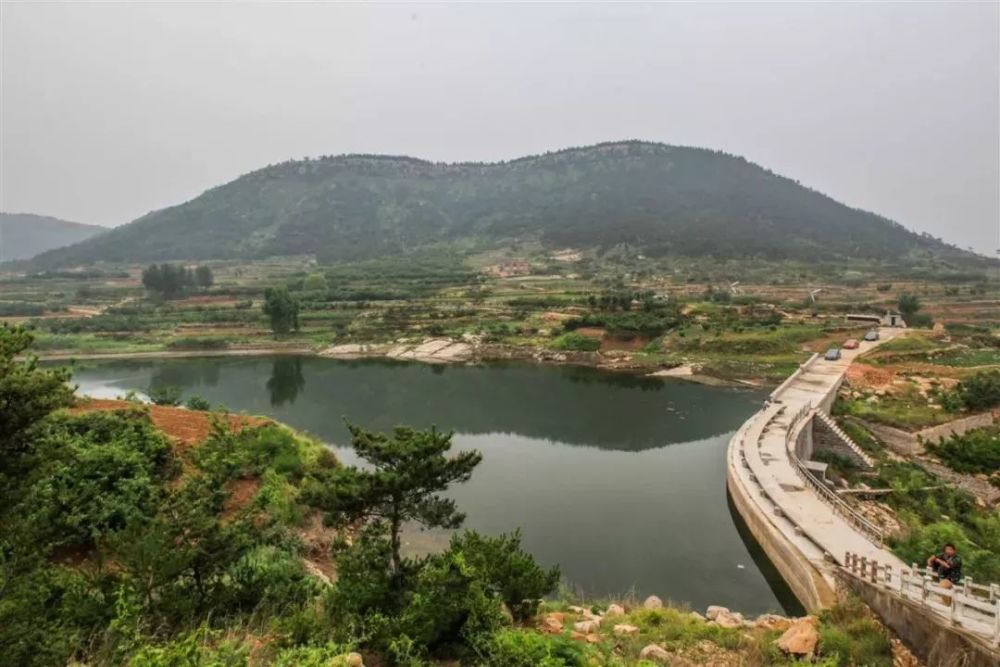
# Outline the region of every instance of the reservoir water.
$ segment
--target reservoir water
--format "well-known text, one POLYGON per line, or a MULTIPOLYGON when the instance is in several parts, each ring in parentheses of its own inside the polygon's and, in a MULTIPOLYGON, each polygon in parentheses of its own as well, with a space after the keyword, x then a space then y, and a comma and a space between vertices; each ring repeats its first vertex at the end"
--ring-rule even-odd
MULTIPOLYGON (((567 584, 590 597, 654 594, 701 610, 714 603, 749 613, 802 610, 729 506, 725 485, 725 454, 729 435, 761 405, 762 392, 711 387, 686 382, 633 376, 580 367, 497 364, 474 366, 433 366, 377 360, 341 361, 312 357, 275 356, 88 362, 72 369, 81 393, 109 398, 163 384, 182 388, 185 398, 197 394, 232 411, 273 416, 328 443, 344 463, 356 464, 343 419, 380 431, 401 424, 455 431, 454 449, 478 449, 485 457, 470 481, 451 493, 467 516, 466 526, 491 534, 522 528, 524 545, 544 564, 559 564, 567 584)), ((411 554, 445 544, 448 536, 433 531, 407 535, 411 554)))

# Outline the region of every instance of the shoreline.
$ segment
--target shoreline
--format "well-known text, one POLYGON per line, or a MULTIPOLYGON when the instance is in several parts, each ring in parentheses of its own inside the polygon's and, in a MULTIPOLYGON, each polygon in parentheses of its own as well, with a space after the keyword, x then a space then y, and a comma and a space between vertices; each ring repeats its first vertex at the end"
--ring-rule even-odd
POLYGON ((386 346, 373 344, 364 346, 368 349, 347 354, 330 354, 329 348, 321 349, 310 347, 265 347, 206 350, 154 350, 150 351, 77 353, 69 351, 57 351, 32 355, 39 361, 47 363, 86 361, 181 359, 221 357, 303 356, 346 361, 368 359, 379 359, 404 362, 416 362, 432 365, 463 365, 508 361, 518 361, 541 365, 570 365, 583 366, 609 372, 626 372, 644 377, 676 380, 709 386, 728 388, 765 389, 771 386, 765 380, 741 378, 723 378, 699 373, 687 364, 671 368, 655 368, 626 362, 614 357, 596 358, 590 353, 569 354, 532 348, 485 346, 481 352, 465 358, 394 357, 386 353, 386 346))

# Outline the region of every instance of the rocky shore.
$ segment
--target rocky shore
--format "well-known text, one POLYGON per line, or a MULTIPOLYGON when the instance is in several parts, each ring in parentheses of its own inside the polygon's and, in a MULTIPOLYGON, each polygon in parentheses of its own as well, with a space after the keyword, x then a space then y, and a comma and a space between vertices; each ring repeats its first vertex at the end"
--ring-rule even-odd
MULTIPOLYGON (((696 611, 688 612, 689 622, 728 629, 742 629, 747 633, 781 633, 773 642, 774 646, 794 660, 809 661, 818 656, 820 641, 819 618, 813 615, 791 618, 769 613, 750 618, 721 606, 709 606, 703 615, 696 611)), ((564 611, 545 613, 538 618, 537 629, 544 634, 564 634, 568 631, 573 640, 590 644, 598 644, 609 635, 623 640, 640 636, 641 628, 629 622, 627 616, 636 611, 653 612, 664 609, 663 600, 651 595, 638 605, 611 604, 600 610, 579 606, 569 606, 564 611)), ((708 641, 702 641, 694 646, 674 651, 657 643, 650 643, 642 647, 638 657, 654 663, 676 667, 690 667, 709 665, 716 667, 734 667, 745 664, 744 657, 737 652, 708 641)), ((900 641, 892 639, 894 667, 920 667, 922 663, 900 641)))

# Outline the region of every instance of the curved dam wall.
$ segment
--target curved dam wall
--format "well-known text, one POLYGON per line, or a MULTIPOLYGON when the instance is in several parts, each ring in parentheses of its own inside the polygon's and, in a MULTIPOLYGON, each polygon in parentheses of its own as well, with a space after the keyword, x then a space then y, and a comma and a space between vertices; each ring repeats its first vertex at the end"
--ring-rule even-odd
MULTIPOLYGON (((757 438, 770 422, 774 411, 765 408, 754 415, 736 432, 730 442, 727 457, 727 487, 734 506, 744 521, 753 536, 804 608, 811 613, 835 604, 836 597, 832 580, 824 575, 813 563, 800 546, 788 539, 776 523, 781 520, 780 508, 766 496, 766 492, 752 478, 745 468, 740 453, 742 442, 745 438, 757 438)), ((822 549, 816 548, 811 555, 813 559, 823 559, 822 549)), ((799 433, 809 433, 811 429, 803 428, 799 433)), ((775 401, 775 393, 770 399, 775 401)))
POLYGON ((796 512, 788 511, 808 494, 813 494, 798 477, 790 458, 791 453, 808 460, 812 451, 812 408, 829 410, 835 399, 847 368, 855 353, 841 362, 824 362, 815 355, 802 365, 770 395, 768 402, 739 429, 730 440, 727 458, 727 486, 734 505, 756 540, 804 607, 811 613, 836 603, 834 569, 838 557, 843 557, 844 553, 832 553, 828 539, 819 539, 827 527, 822 519, 811 523, 808 511, 796 506, 796 512))

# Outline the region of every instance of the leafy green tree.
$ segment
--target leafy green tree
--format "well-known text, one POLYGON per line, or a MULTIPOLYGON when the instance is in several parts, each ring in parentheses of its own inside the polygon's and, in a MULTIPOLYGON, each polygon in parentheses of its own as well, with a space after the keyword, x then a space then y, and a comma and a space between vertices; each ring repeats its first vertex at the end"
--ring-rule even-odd
POLYGON ((183 295, 186 289, 196 284, 195 273, 181 265, 164 263, 159 265, 153 264, 143 271, 142 278, 142 283, 147 290, 166 299, 173 299, 183 295))
POLYGON ((321 273, 314 273, 307 276, 303 282, 303 290, 309 292, 326 292, 328 289, 328 283, 326 277, 321 273))
POLYGON ((920 299, 918 295, 906 293, 900 296, 897 303, 897 307, 899 311, 903 316, 905 320, 910 320, 922 307, 920 299))
POLYGON ((495 537, 484 536, 471 530, 451 538, 450 551, 462 554, 466 563, 477 570, 480 576, 502 599, 516 621, 526 621, 536 614, 541 598, 555 590, 560 580, 560 571, 557 566, 547 570, 539 566, 531 555, 521 548, 521 534, 519 529, 510 535, 502 534, 495 537))
POLYGON ((458 528, 464 520, 464 514, 458 511, 455 501, 436 495, 454 484, 467 481, 483 457, 476 451, 460 452, 451 458, 447 456, 451 446, 452 434, 439 432, 434 428, 424 431, 402 426, 394 428, 391 434, 374 433, 349 424, 353 448, 359 456, 370 464, 371 469, 339 468, 326 487, 312 489, 312 497, 317 505, 332 513, 343 522, 374 521, 388 531, 390 546, 390 571, 397 578, 402 570, 400 531, 404 524, 413 521, 427 527, 458 528))
POLYGON ((21 455, 31 448, 32 433, 38 423, 51 412, 70 403, 72 399, 72 389, 68 386, 69 372, 63 369, 45 370, 39 368, 35 357, 17 359, 28 351, 33 340, 31 335, 22 328, 3 325, 0 329, 0 473, 4 473, 11 469, 21 455))
POLYGON ((210 267, 205 265, 198 265, 195 270, 195 282, 197 286, 203 289, 206 289, 210 287, 214 284, 214 276, 210 267))
POLYGON ((264 314, 268 316, 272 331, 277 335, 285 335, 299 328, 299 303, 289 292, 287 288, 283 287, 270 287, 265 290, 265 298, 262 308, 264 314))

